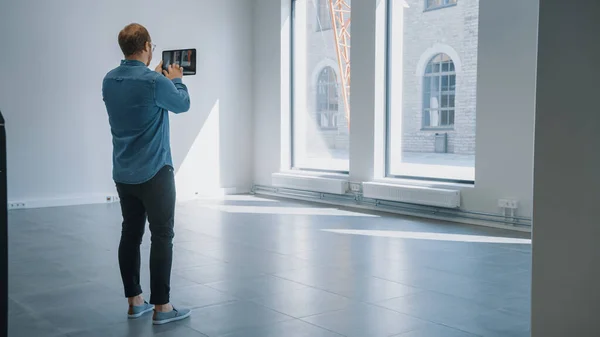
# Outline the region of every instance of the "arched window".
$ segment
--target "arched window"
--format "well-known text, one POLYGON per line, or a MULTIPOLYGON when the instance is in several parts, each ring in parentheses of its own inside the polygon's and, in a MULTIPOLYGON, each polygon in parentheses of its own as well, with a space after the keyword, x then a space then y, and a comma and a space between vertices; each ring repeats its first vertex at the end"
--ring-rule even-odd
POLYGON ((319 126, 324 129, 328 129, 337 128, 337 115, 339 111, 339 99, 337 91, 337 77, 333 68, 326 66, 319 74, 317 85, 317 114, 316 119, 319 126))
POLYGON ((332 29, 332 22, 329 5, 329 0, 314 0, 318 3, 317 8, 317 31, 322 31, 332 29))
POLYGON ((451 58, 447 55, 442 53, 435 56, 430 60, 426 68, 423 81, 423 128, 453 128, 455 119, 456 74, 454 64, 451 58))

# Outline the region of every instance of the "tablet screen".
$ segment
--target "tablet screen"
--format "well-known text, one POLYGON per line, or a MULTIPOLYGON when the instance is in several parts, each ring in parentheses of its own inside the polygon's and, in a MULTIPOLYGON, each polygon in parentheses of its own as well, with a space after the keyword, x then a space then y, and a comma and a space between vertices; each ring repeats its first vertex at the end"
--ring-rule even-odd
POLYGON ((196 75, 196 49, 181 49, 179 50, 171 50, 163 51, 162 55, 163 65, 163 69, 167 69, 170 64, 177 64, 183 67, 183 75, 196 75))

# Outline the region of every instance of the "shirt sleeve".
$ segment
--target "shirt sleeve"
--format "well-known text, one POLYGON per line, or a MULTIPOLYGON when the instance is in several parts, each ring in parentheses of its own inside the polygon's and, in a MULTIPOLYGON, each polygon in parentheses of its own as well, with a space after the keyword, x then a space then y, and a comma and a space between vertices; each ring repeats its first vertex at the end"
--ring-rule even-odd
POLYGON ((180 113, 187 112, 190 107, 190 99, 187 87, 182 81, 182 80, 178 78, 170 80, 165 76, 161 75, 157 77, 155 84, 155 101, 158 106, 174 113, 180 113))

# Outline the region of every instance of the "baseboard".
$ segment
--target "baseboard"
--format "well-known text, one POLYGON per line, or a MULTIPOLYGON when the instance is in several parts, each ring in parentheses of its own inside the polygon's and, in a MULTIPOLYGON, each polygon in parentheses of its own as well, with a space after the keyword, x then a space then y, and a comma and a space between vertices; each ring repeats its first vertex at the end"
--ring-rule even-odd
POLYGON ((344 200, 318 199, 300 194, 287 194, 270 191, 267 189, 253 189, 254 194, 294 200, 298 200, 329 205, 379 212, 436 220, 493 228, 530 233, 532 228, 529 226, 517 226, 510 224, 501 223, 501 222, 451 216, 447 216, 431 213, 411 211, 391 207, 377 206, 366 203, 362 203, 352 200, 344 200))
MULTIPOLYGON (((69 196, 54 198, 24 199, 10 199, 7 204, 9 210, 46 208, 53 207, 61 207, 85 205, 114 203, 119 202, 119 199, 115 193, 108 193, 104 194, 99 194, 76 196, 69 196)), ((223 196, 239 194, 249 194, 251 190, 250 188, 241 188, 233 187, 231 188, 222 188, 215 190, 208 191, 206 194, 186 195, 178 195, 177 200, 179 202, 192 200, 200 197, 205 198, 221 197, 223 196)))
POLYGON ((14 199, 8 201, 8 208, 9 210, 42 208, 55 207, 76 206, 81 205, 98 204, 118 202, 118 199, 111 192, 106 194, 99 194, 79 196, 70 196, 54 198, 24 199, 14 199))

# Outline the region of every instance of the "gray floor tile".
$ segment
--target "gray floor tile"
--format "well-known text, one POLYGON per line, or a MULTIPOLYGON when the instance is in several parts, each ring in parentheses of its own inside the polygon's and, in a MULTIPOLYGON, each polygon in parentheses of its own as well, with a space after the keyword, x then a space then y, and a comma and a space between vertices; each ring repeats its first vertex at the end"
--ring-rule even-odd
POLYGON ((254 303, 243 301, 238 301, 194 310, 191 319, 184 323, 193 329, 211 337, 216 336, 220 336, 250 328, 262 327, 293 319, 293 318, 254 303))
POLYGON ((356 304, 349 308, 334 312, 303 318, 303 320, 310 323, 345 336, 352 337, 362 337, 366 336, 375 337, 385 337, 414 330, 426 324, 426 322, 413 317, 382 308, 366 304, 356 304))
POLYGON ((171 302, 179 306, 195 309, 220 304, 235 301, 236 299, 232 296, 204 285, 196 285, 194 286, 173 288, 171 292, 171 302))
POLYGON ((369 303, 373 303, 417 293, 422 291, 420 289, 385 280, 373 277, 369 277, 365 278, 357 278, 355 283, 349 287, 335 291, 345 296, 369 303))
POLYGON ((24 297, 35 293, 44 292, 50 292, 62 288, 66 285, 84 284, 88 282, 88 280, 65 269, 58 269, 51 272, 41 273, 33 275, 22 276, 9 274, 9 278, 8 282, 10 295, 15 298, 24 297))
POLYGON ((204 266, 173 271, 174 278, 178 277, 200 284, 205 284, 240 279, 254 278, 264 274, 263 273, 252 268, 241 265, 236 265, 229 263, 223 262, 204 266))
POLYGON ((348 307, 355 303, 351 299, 315 288, 307 287, 303 287, 290 292, 280 293, 265 296, 254 299, 253 301, 274 310, 296 318, 300 318, 343 309, 348 307))
POLYGON ((493 310, 471 301, 447 295, 431 292, 423 292, 407 296, 397 298, 379 303, 378 305, 395 311, 433 322, 453 327, 460 322, 470 319, 481 313, 490 312, 493 310))
POLYGON ((392 337, 481 337, 476 335, 466 332, 447 327, 442 325, 434 324, 428 324, 421 328, 409 332, 394 336, 392 337))
MULTIPOLYGON (((102 284, 94 282, 89 282, 77 284, 70 284, 67 281, 63 287, 50 290, 46 290, 42 287, 34 288, 32 292, 12 295, 13 299, 29 309, 38 312, 49 310, 59 310, 70 307, 77 307, 84 303, 91 303, 95 306, 100 306, 106 303, 121 298, 118 293, 102 284)), ((38 281, 42 286, 47 279, 39 279, 38 281)))
POLYGON ((311 268, 307 269, 295 270, 290 272, 275 274, 279 277, 291 280, 357 300, 369 303, 377 302, 422 291, 422 290, 395 282, 365 275, 356 270, 346 271, 340 269, 322 268, 311 268))
POLYGON ((232 280, 206 284, 210 287, 232 295, 238 298, 248 300, 262 297, 277 296, 288 294, 306 287, 308 286, 302 284, 269 275, 265 275, 254 278, 238 280, 232 280))
POLYGON ((292 256, 288 256, 281 254, 267 251, 256 248, 246 247, 238 245, 229 247, 225 250, 215 250, 202 253, 212 258, 235 265, 241 265, 265 273, 274 273, 301 268, 312 265, 308 261, 292 256))
POLYGON ((176 330, 168 331, 163 332, 155 334, 154 336, 159 337, 209 337, 199 332, 189 328, 185 327, 182 326, 176 330))
POLYGON ((25 337, 34 336, 55 337, 63 335, 65 333, 50 322, 32 314, 27 314, 14 317, 8 322, 8 337, 25 337))
POLYGON ((137 320, 132 320, 111 325, 99 328, 87 328, 74 332, 68 334, 68 337, 138 337, 152 336, 160 332, 173 331, 178 331, 184 329, 188 329, 184 326, 178 325, 161 326, 161 331, 156 331, 156 327, 152 325, 148 317, 144 317, 137 320))
POLYGON ((258 328, 245 329, 234 333, 226 335, 222 337, 301 337, 341 337, 342 335, 337 334, 299 320, 292 320, 264 327, 258 328))
POLYGON ((117 312, 102 306, 97 306, 94 302, 90 302, 85 305, 76 306, 60 309, 51 309, 44 311, 38 313, 39 317, 47 321, 64 333, 72 333, 84 330, 98 329, 107 326, 113 325, 126 320, 126 305, 123 311, 117 312))
POLYGON ((197 252, 182 250, 175 250, 173 254, 173 263, 172 270, 185 269, 202 266, 208 265, 220 262, 219 260, 205 256, 197 252))
POLYGON ((228 243, 218 238, 213 237, 200 233, 196 233, 192 231, 188 231, 187 233, 180 233, 176 234, 178 238, 183 237, 185 238, 174 243, 175 249, 183 249, 201 254, 209 251, 220 250, 226 249, 228 243))
POLYGON ((26 307, 15 301, 9 298, 8 301, 8 315, 9 321, 13 318, 15 318, 26 314, 31 313, 26 307))
POLYGON ((481 336, 490 337, 529 337, 531 332, 530 327, 529 316, 520 314, 510 313, 498 311, 480 313, 456 324, 455 327, 481 336))

